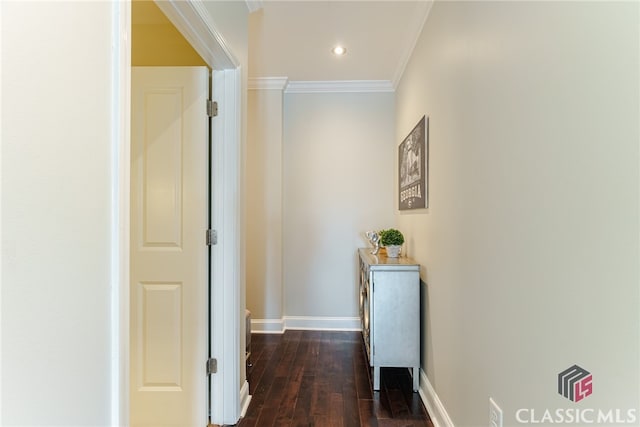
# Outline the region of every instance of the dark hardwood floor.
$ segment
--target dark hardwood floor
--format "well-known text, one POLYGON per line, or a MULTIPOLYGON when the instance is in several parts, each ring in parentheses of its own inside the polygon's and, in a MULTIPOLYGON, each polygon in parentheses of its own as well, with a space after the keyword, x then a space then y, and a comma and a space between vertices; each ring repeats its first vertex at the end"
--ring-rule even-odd
POLYGON ((407 368, 383 368, 381 374, 381 391, 372 393, 370 373, 360 332, 294 331, 288 331, 281 335, 261 334, 252 334, 252 367, 248 375, 252 400, 244 418, 238 423, 237 427, 304 426, 335 427, 394 426, 433 426, 423 406, 419 395, 411 390, 412 382, 407 368))

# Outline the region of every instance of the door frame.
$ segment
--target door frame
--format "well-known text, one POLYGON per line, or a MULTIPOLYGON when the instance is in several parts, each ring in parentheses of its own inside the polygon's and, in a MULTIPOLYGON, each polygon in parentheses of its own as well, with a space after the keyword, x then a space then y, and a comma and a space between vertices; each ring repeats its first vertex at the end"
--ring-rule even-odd
MULTIPOLYGON (((235 424, 240 417, 241 405, 241 392, 248 397, 246 380, 241 389, 240 378, 241 361, 240 336, 242 332, 241 311, 241 193, 242 75, 240 65, 216 28, 201 0, 169 0, 156 3, 213 71, 213 92, 219 105, 219 115, 212 120, 212 151, 214 158, 212 169, 212 201, 211 224, 218 231, 219 243, 211 251, 212 274, 211 295, 212 303, 211 342, 216 344, 211 356, 218 359, 218 374, 212 376, 210 391, 212 395, 211 420, 214 424, 235 424)), ((131 70, 131 1, 114 1, 112 5, 112 97, 111 101, 112 133, 111 169, 112 173, 111 284, 111 426, 128 426, 130 412, 129 391, 130 372, 129 355, 129 314, 130 310, 129 291, 130 188, 131 70)))

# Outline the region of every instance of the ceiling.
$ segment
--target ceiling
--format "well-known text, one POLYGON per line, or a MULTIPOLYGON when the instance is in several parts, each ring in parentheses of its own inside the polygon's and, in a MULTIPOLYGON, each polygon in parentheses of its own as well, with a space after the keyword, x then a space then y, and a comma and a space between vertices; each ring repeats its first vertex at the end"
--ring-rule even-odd
POLYGON ((249 76, 253 78, 272 77, 286 77, 291 81, 337 81, 360 80, 387 80, 395 84, 399 79, 421 30, 431 5, 431 0, 411 1, 398 0, 394 1, 284 1, 264 0, 260 10, 251 13, 249 23, 249 76), (338 43, 348 48, 346 55, 339 57, 332 54, 331 50, 338 43))

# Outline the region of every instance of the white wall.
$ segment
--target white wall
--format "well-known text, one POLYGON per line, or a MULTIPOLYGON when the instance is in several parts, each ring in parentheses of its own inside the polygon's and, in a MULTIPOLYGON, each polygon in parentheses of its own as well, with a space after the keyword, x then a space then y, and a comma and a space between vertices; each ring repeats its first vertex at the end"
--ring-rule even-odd
POLYGON ((283 95, 282 88, 271 90, 250 90, 248 96, 248 126, 246 176, 247 181, 246 204, 247 208, 246 223, 247 281, 247 308, 251 310, 253 319, 280 320, 283 316, 282 235, 282 213, 283 95))
POLYGON ((110 299, 111 213, 113 208, 111 178, 111 2, 2 2, 2 320, 2 411, 0 423, 7 426, 88 426, 108 425, 110 421, 110 299))
POLYGON ((401 141, 424 114, 430 116, 429 209, 418 214, 398 213, 397 226, 406 234, 408 254, 423 264, 422 278, 427 284, 422 300, 422 366, 456 426, 488 425, 488 397, 493 397, 504 411, 505 426, 517 424, 514 415, 517 408, 535 408, 539 418, 546 408, 638 409, 639 393, 639 195, 639 3, 585 2, 436 2, 397 91, 397 142, 401 141), (576 363, 593 373, 594 394, 576 405, 556 393, 557 373, 576 363))
POLYGON ((204 1, 203 4, 211 19, 216 29, 223 38, 229 52, 240 64, 245 72, 248 70, 248 56, 249 46, 248 42, 249 32, 249 11, 246 2, 242 1, 204 1))
POLYGON ((391 93, 292 94, 285 94, 283 165, 283 238, 284 310, 287 316, 358 317, 356 279, 356 248, 366 245, 361 234, 367 230, 391 226, 394 221, 394 97, 391 93))

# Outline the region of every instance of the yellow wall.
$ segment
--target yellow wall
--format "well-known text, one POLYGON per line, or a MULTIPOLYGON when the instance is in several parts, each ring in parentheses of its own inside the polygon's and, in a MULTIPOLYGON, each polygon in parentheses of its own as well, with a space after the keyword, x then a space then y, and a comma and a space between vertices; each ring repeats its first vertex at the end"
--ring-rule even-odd
POLYGON ((147 0, 134 0, 132 4, 132 66, 193 66, 208 65, 191 46, 153 1, 147 0))

